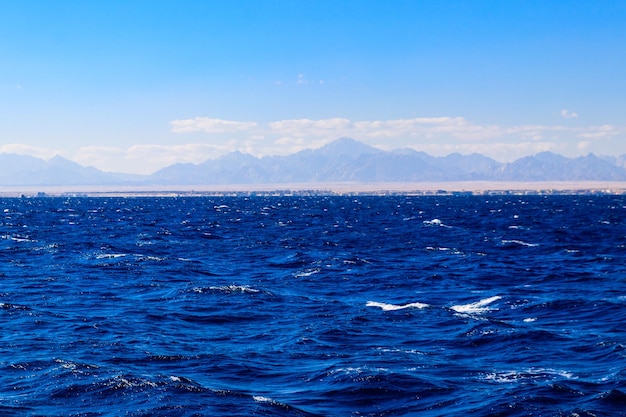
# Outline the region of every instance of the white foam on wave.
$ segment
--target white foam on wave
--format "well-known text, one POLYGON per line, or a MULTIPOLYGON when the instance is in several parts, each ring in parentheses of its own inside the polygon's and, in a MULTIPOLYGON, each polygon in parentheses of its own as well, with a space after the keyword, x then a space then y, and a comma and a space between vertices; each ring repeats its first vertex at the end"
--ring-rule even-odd
POLYGON ((557 378, 574 379, 576 378, 574 374, 570 372, 561 370, 538 368, 532 368, 524 370, 488 373, 483 376, 485 380, 501 383, 511 383, 521 381, 544 379, 552 379, 557 378))
POLYGON ((424 303, 414 302, 416 303, 410 303, 402 305, 397 305, 391 304, 372 301, 368 301, 366 304, 367 307, 378 307, 385 311, 392 311, 404 309, 409 308, 415 308, 420 309, 425 308, 430 306, 424 303))
POLYGON ((538 246, 540 245, 526 242, 519 240, 502 240, 502 243, 505 244, 511 244, 509 243, 516 244, 521 246, 534 247, 538 246))
POLYGON ((209 290, 216 291, 221 291, 230 293, 234 292, 251 293, 257 293, 261 291, 250 287, 246 285, 228 285, 226 286, 213 286, 209 287, 209 290))
POLYGON ((377 347, 376 350, 385 353, 402 353, 414 355, 426 355, 426 353, 424 352, 413 349, 387 348, 389 347, 377 347))
POLYGON ((112 259, 119 258, 127 256, 127 254, 121 253, 102 253, 104 254, 100 254, 96 255, 96 259, 112 259))
POLYGON ((156 383, 146 379, 140 378, 126 378, 120 375, 118 375, 105 382, 107 385, 116 389, 142 388, 147 388, 145 387, 154 388, 158 386, 156 383))
POLYGON ((166 258, 165 257, 161 257, 145 255, 135 255, 138 261, 148 261, 161 262, 166 260, 166 258))
POLYGON ((440 219, 436 218, 435 219, 423 221, 423 224, 429 226, 434 226, 445 227, 449 228, 452 226, 449 226, 443 223, 440 219))
POLYGON ((4 235, 0 236, 2 239, 11 240, 17 242, 37 242, 37 240, 31 239, 30 238, 17 235, 4 235))
POLYGON ((275 406, 283 407, 284 408, 288 407, 288 405, 284 403, 278 401, 271 398, 259 395, 253 395, 252 398, 255 402, 262 403, 266 403, 275 406))
POLYGON ((337 368, 330 370, 327 374, 328 376, 339 375, 358 376, 364 374, 374 374, 387 373, 390 371, 389 368, 379 367, 370 367, 366 365, 362 367, 355 367, 337 368))
POLYGON ((438 247, 428 246, 427 245, 426 250, 433 251, 450 251, 451 249, 452 248, 442 247, 438 247))
POLYGON ((319 268, 314 268, 312 269, 307 269, 303 271, 295 273, 293 277, 298 278, 307 277, 318 273, 322 270, 319 268))
POLYGON ((455 305, 450 307, 450 309, 458 313, 471 314, 478 314, 486 312, 492 310, 488 305, 502 298, 501 296, 493 296, 488 298, 482 299, 477 302, 461 305, 455 305))
POLYGON ((253 400, 257 402, 262 402, 271 403, 275 401, 270 398, 262 396, 253 396, 253 400))

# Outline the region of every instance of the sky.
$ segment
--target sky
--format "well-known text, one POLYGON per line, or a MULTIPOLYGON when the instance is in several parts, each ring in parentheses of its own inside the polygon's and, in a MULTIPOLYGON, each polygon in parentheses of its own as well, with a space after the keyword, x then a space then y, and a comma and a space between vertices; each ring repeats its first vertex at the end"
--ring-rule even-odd
POLYGON ((56 0, 0 0, 0 153, 27 154, 46 159, 57 155, 107 171, 148 174, 174 163, 200 163, 236 150, 258 156, 289 154, 304 149, 313 149, 345 136, 382 149, 411 148, 434 155, 482 153, 503 163, 548 150, 565 156, 626 154, 626 0, 460 0, 266 0, 171 0, 56 0))

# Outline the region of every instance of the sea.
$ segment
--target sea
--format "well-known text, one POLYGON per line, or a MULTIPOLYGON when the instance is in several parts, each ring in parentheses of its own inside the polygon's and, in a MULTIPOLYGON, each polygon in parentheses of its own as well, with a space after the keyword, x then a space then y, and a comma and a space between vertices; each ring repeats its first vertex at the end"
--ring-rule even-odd
POLYGON ((0 416, 580 416, 626 416, 626 195, 584 195, 329 196, 167 197, 85 197, 0 198, 0 416))

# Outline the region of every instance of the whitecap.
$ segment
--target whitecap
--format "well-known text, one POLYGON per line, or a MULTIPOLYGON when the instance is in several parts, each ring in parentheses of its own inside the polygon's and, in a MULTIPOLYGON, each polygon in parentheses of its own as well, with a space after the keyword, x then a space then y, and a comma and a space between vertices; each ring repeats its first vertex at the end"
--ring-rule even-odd
POLYGON ((110 254, 100 254, 96 255, 96 259, 110 259, 119 258, 127 256, 127 254, 121 253, 112 253, 110 254))
MULTIPOLYGON (((230 293, 236 292, 249 293, 257 293, 261 291, 250 287, 246 285, 228 285, 226 286, 213 286, 209 287, 209 290, 216 291, 220 291, 230 293)), ((200 290, 196 292, 203 292, 200 288, 200 290)), ((194 289, 195 292, 198 289, 194 288, 194 289)))
POLYGON ((163 257, 152 256, 148 255, 135 255, 138 261, 150 261, 161 262, 165 260, 167 259, 163 257))
POLYGON ((424 352, 413 349, 387 348, 389 347, 377 347, 375 349, 381 352, 386 353, 402 353, 414 355, 426 355, 426 353, 424 352))
POLYGON ((319 268, 314 268, 312 269, 307 269, 303 271, 294 274, 295 279, 296 278, 300 278, 307 277, 318 273, 322 270, 319 268))
POLYGON ((328 375, 336 375, 338 374, 355 376, 361 375, 364 373, 371 372, 384 373, 389 372, 389 369, 381 367, 371 368, 367 366, 362 367, 353 367, 339 368, 333 369, 328 372, 328 375))
POLYGON ((451 227, 449 226, 444 224, 440 219, 436 218, 435 219, 423 221, 423 224, 429 226, 434 226, 447 227, 451 227))
POLYGON ((271 398, 259 395, 253 395, 252 398, 255 402, 264 403, 271 404, 269 405, 285 408, 290 408, 287 404, 280 402, 271 398))
POLYGON ((561 370, 537 368, 529 368, 531 369, 516 371, 511 371, 488 373, 483 376, 485 380, 501 383, 510 383, 519 381, 543 379, 552 379, 557 378, 576 379, 573 373, 561 370))
POLYGON ((253 400, 259 402, 266 402, 270 403, 274 401, 270 398, 262 396, 253 396, 253 400))
POLYGON ((420 309, 425 308, 430 306, 424 303, 414 302, 416 303, 410 303, 402 305, 397 305, 378 302, 368 301, 366 304, 367 307, 378 307, 385 311, 392 311, 404 309, 409 308, 416 308, 420 309))
POLYGON ((426 250, 433 251, 449 251, 452 249, 445 247, 436 247, 428 246, 427 245, 426 250))
POLYGON ((149 387, 153 388, 158 387, 156 383, 146 379, 138 378, 126 378, 120 375, 118 375, 106 382, 107 385, 112 387, 116 389, 129 388, 138 388, 149 387))
POLYGON ((502 240, 502 243, 505 244, 511 244, 509 243, 516 244, 522 246, 533 247, 540 246, 537 244, 529 243, 519 240, 502 240))
POLYGON ((493 296, 478 301, 478 302, 461 305, 455 305, 450 307, 450 309, 458 313, 471 314, 478 314, 483 313, 492 309, 486 306, 502 298, 503 297, 497 296, 493 296))
POLYGON ((36 240, 26 237, 17 235, 11 236, 13 235, 2 235, 1 237, 2 239, 11 240, 17 242, 37 242, 36 240))

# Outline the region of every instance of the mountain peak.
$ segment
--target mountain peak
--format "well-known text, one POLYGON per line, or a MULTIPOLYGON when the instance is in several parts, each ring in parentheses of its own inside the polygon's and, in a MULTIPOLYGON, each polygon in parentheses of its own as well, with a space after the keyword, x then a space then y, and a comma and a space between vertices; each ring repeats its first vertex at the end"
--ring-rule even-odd
POLYGON ((328 157, 348 156, 354 158, 355 158, 363 154, 376 154, 384 152, 380 150, 348 137, 342 137, 319 148, 316 152, 328 157))

